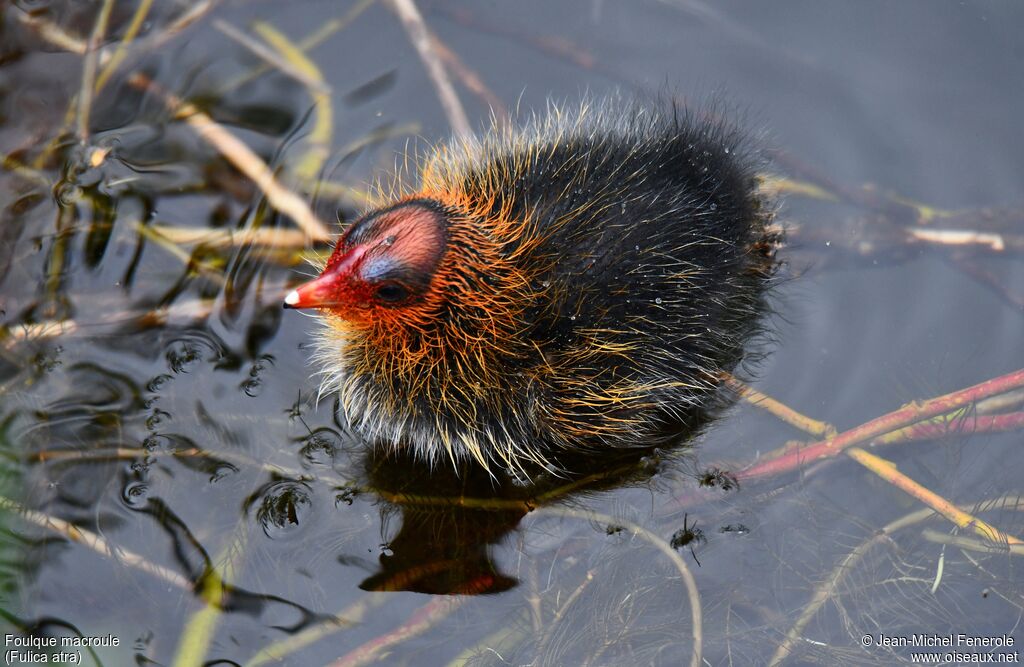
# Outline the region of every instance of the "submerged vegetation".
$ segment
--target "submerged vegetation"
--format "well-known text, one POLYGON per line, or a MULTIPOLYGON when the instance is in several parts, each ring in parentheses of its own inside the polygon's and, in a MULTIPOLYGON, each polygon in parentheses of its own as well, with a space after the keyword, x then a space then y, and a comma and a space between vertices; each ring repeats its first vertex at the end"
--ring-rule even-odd
MULTIPOLYGON (((304 319, 282 320, 281 298, 330 248, 335 210, 346 222, 373 203, 372 174, 386 170, 420 124, 377 117, 377 99, 395 85, 395 72, 368 74, 340 90, 321 45, 360 33, 359 22, 373 20, 406 37, 425 90, 434 90, 455 135, 474 131, 460 95, 507 121, 509 101, 491 91, 485 76, 434 31, 432 15, 578 68, 616 77, 611 67, 581 45, 495 25, 479 13, 438 4, 425 17, 413 0, 352 1, 303 38, 269 22, 229 20, 213 2, 8 3, 0 17, 0 448, 3 464, 0 614, 14 635, 119 638, 121 646, 82 649, 97 664, 364 664, 432 661, 452 664, 787 663, 874 664, 910 660, 903 648, 861 646, 864 634, 1013 634, 1024 609, 1024 505, 1019 445, 1024 416, 1024 363, 1020 346, 995 355, 1006 365, 973 369, 969 387, 904 391, 907 403, 825 422, 826 406, 791 406, 732 377, 723 378, 739 407, 725 413, 727 451, 703 441, 691 449, 588 462, 576 476, 541 475, 531 481, 430 468, 370 451, 350 433, 306 366, 304 319)), ((945 274, 985 286, 997 307, 1021 318, 1024 208, 940 209, 879 188, 841 185, 793 156, 779 153, 760 185, 808 215, 786 214, 788 285, 821 275, 908 266, 923 256, 942 263, 945 274)), ((823 378, 830 390, 846 378, 823 378)), ((762 383, 784 391, 786 380, 762 383)))

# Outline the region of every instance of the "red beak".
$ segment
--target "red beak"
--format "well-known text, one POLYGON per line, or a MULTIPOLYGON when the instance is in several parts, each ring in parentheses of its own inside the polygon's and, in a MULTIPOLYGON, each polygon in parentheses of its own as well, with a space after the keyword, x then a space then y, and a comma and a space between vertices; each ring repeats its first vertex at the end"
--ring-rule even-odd
POLYGON ((338 274, 333 272, 323 274, 317 278, 300 286, 288 294, 284 300, 284 307, 297 309, 310 308, 321 308, 331 306, 337 292, 338 274))
POLYGON ((342 281, 353 272, 367 251, 366 246, 356 246, 341 257, 340 261, 329 262, 327 267, 319 277, 298 287, 287 295, 284 300, 284 307, 297 309, 312 308, 324 308, 341 305, 336 301, 342 281))

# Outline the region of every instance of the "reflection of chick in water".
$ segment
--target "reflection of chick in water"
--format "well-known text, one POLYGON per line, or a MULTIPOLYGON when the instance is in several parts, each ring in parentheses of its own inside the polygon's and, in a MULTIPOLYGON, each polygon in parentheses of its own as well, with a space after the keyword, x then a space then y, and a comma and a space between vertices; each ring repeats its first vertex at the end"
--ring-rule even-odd
POLYGON ((380 555, 380 571, 363 582, 360 587, 366 590, 404 590, 436 594, 463 594, 503 591, 515 585, 516 580, 500 573, 490 557, 490 546, 516 527, 527 510, 515 502, 529 495, 529 490, 515 487, 502 475, 492 478, 481 470, 453 471, 446 467, 431 468, 411 456, 373 455, 367 462, 367 470, 373 487, 387 504, 382 514, 385 528, 400 515, 401 527, 388 542, 389 553, 380 555), (491 508, 470 507, 460 503, 466 498, 494 501, 491 508))
POLYGON ((518 130, 494 129, 480 141, 457 142, 434 152, 422 166, 420 187, 365 215, 346 230, 320 276, 287 295, 285 306, 318 309, 325 324, 317 342, 327 389, 338 389, 346 418, 367 440, 393 451, 406 451, 438 467, 473 460, 486 467, 523 471, 545 467, 564 452, 643 448, 673 442, 714 394, 722 371, 735 367, 758 320, 775 242, 769 223, 772 211, 757 190, 752 156, 735 129, 674 107, 660 112, 635 104, 572 112, 557 111, 518 130))
MULTIPOLYGON (((395 513, 400 516, 401 526, 388 541, 389 554, 380 555, 380 571, 361 583, 364 590, 401 590, 437 594, 472 594, 500 592, 516 585, 515 578, 499 571, 491 556, 490 547, 512 531, 529 511, 546 503, 564 501, 581 492, 602 490, 633 481, 645 481, 658 467, 658 455, 636 451, 611 453, 599 457, 588 456, 591 473, 572 476, 541 474, 525 485, 502 472, 487 471, 468 461, 457 470, 430 466, 409 453, 399 454, 371 451, 365 465, 370 484, 386 504, 381 516, 386 530, 395 513)), ((559 461, 566 467, 583 470, 582 462, 559 461)))

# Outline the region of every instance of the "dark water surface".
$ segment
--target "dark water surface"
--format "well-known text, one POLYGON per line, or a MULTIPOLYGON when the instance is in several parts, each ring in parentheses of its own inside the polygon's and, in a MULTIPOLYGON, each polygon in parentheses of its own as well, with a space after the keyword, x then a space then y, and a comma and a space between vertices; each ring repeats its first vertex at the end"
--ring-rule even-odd
MULTIPOLYGON (((25 1, 4 4, 0 19, 0 305, 0 435, 6 499, 34 512, 3 517, 0 604, 6 633, 36 637, 117 637, 119 646, 82 651, 86 664, 285 664, 532 665, 688 664, 698 635, 704 664, 766 664, 784 647, 786 664, 893 664, 911 661, 911 649, 861 645, 864 634, 1010 637, 1021 651, 1024 590, 1021 555, 921 509, 927 506, 847 457, 734 486, 731 475, 790 440, 817 440, 746 402, 723 412, 687 449, 629 462, 596 462, 578 479, 538 478, 533 485, 489 481, 377 458, 339 423, 309 361, 313 319, 280 308, 285 292, 311 272, 306 259, 326 246, 271 247, 172 237, 173 232, 296 227, 153 92, 129 85, 136 71, 201 108, 269 163, 283 183, 308 198, 325 221, 358 216, 373 178, 387 174, 408 145, 423 148, 451 133, 437 95, 401 24, 382 2, 294 2, 154 3, 109 80, 102 74, 140 6, 113 1, 97 70, 103 83, 85 115, 78 111, 85 58, 62 47, 58 30, 85 44, 104 3, 25 1), (296 42, 323 28, 339 28, 308 53, 323 79, 322 98, 224 35, 225 23, 261 42, 269 27, 296 42), (681 557, 699 592, 702 623, 694 628, 693 601, 671 551, 681 557)), ((785 193, 779 219, 791 228, 765 358, 755 367, 755 387, 801 412, 845 430, 908 404, 1024 368, 1024 40, 1024 6, 1008 3, 579 1, 481 2, 437 0, 420 4, 427 24, 507 109, 540 110, 550 100, 670 90, 690 100, 723 99, 738 109, 771 154, 785 193), (1000 234, 949 246, 912 235, 938 229, 1000 234)), ((924 439, 872 449, 915 481, 1010 536, 1024 536, 1022 430, 977 434, 971 405, 924 439)), ((473 126, 483 127, 490 104, 455 78, 473 126)), ((993 408, 1019 418, 1022 398, 993 408)))

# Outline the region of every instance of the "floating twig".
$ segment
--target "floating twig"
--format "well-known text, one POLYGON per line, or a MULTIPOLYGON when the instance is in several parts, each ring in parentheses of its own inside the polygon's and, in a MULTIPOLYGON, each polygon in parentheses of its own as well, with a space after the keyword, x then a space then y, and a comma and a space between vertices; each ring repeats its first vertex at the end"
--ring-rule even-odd
POLYGON ((699 592, 696 581, 685 562, 666 540, 639 524, 626 519, 586 510, 555 506, 536 508, 534 513, 581 519, 604 525, 621 527, 629 530, 635 535, 640 537, 656 548, 670 560, 679 572, 687 592, 691 615, 691 634, 693 643, 690 667, 702 667, 702 641, 703 637, 702 618, 702 609, 699 592))
POLYGON ((470 139, 473 134, 468 118, 445 70, 438 53, 434 46, 422 17, 413 0, 389 0, 389 3, 401 21, 412 44, 419 55, 435 88, 445 113, 456 136, 462 139, 470 139))
POLYGON ((222 288, 226 285, 226 280, 221 269, 207 262, 197 260, 190 254, 179 248, 177 244, 165 238, 150 226, 136 220, 135 226, 137 233, 165 250, 174 257, 178 259, 186 266, 222 288))
POLYGON ((229 586, 237 577, 237 573, 243 562, 248 542, 248 522, 243 518, 237 524, 233 534, 217 561, 223 561, 220 572, 210 566, 203 575, 198 591, 200 599, 205 602, 205 606, 193 614, 186 623, 181 636, 172 666, 177 667, 193 667, 207 663, 205 657, 213 641, 218 622, 223 615, 224 604, 229 586))
POLYGON ((198 0, 198 1, 185 4, 186 9, 172 21, 158 32, 147 37, 138 47, 148 50, 157 49, 178 36, 181 32, 201 19, 214 8, 214 0, 198 0))
POLYGON ((576 588, 556 610, 550 621, 546 623, 546 628, 537 645, 536 655, 541 661, 554 634, 555 629, 567 611, 589 586, 593 581, 596 575, 596 569, 591 569, 586 572, 582 582, 576 588))
POLYGON ((498 511, 519 511, 526 514, 535 509, 536 504, 530 500, 460 496, 431 496, 403 493, 394 493, 381 489, 365 489, 387 502, 397 505, 423 507, 436 507, 474 509, 498 511))
POLYGON ((216 19, 212 24, 216 29, 273 67, 318 93, 330 94, 330 90, 323 81, 317 78, 310 77, 309 73, 299 68, 266 45, 256 40, 224 20, 216 19))
POLYGON ((937 229, 907 228, 907 233, 912 239, 941 245, 954 246, 974 245, 986 247, 995 252, 1004 252, 1007 247, 1007 242, 1002 234, 984 232, 973 230, 951 229, 937 229))
POLYGON ((107 61, 96 80, 94 93, 101 91, 126 56, 128 48, 131 44, 144 24, 154 0, 141 0, 138 5, 131 21, 121 37, 116 48, 107 61))
POLYGON ((43 39, 53 45, 66 51, 84 56, 88 50, 88 44, 86 40, 78 36, 70 34, 61 27, 40 16, 36 16, 22 9, 17 15, 20 22, 33 30, 43 39))
POLYGON ((782 195, 797 196, 832 202, 838 202, 840 198, 816 184, 789 178, 773 174, 764 173, 758 175, 758 181, 759 189, 765 194, 771 197, 777 197, 782 195))
POLYGON ((17 513, 22 518, 39 526, 60 534, 70 541, 80 544, 103 556, 153 575, 175 586, 191 592, 192 588, 191 582, 179 573, 151 562, 145 558, 129 550, 115 546, 95 533, 76 526, 66 521, 35 510, 28 509, 7 498, 0 496, 0 508, 17 513))
MULTIPOLYGON (((1000 410, 1011 409, 1024 404, 1024 389, 1004 393, 980 400, 973 407, 974 415, 965 415, 963 408, 887 433, 870 441, 872 446, 940 438, 959 433, 968 434, 1011 431, 1024 428, 1024 413, 991 414, 1000 410)), ((821 430, 821 425, 832 428, 830 424, 819 422, 796 411, 782 403, 762 393, 747 387, 752 393, 748 399, 755 405, 764 408, 782 420, 810 433, 821 430)), ((776 458, 802 447, 806 447, 807 443, 795 441, 761 455, 759 459, 763 461, 776 458)), ((746 386, 733 378, 731 384, 726 378, 726 383, 733 389, 746 386)))
POLYGON ((368 611, 384 602, 389 596, 383 593, 370 593, 336 614, 309 626, 281 640, 262 647, 254 657, 245 663, 244 667, 257 667, 272 662, 279 662, 287 656, 336 631, 354 626, 362 622, 368 611))
POLYGON ((157 93, 176 117, 185 121, 203 138, 216 148, 236 167, 257 185, 275 209, 291 217, 310 238, 317 241, 325 241, 330 238, 330 231, 316 216, 304 200, 280 184, 268 166, 245 144, 193 105, 164 90, 143 74, 136 74, 129 80, 133 86, 157 93))
POLYGON ((283 34, 272 26, 264 22, 256 22, 252 28, 278 51, 291 68, 302 74, 310 95, 314 103, 314 124, 308 136, 309 148, 294 168, 296 175, 303 180, 311 180, 316 177, 328 157, 332 140, 334 119, 330 88, 324 83, 322 74, 316 64, 305 55, 303 51, 283 34))
POLYGON ((308 244, 308 237, 303 230, 275 228, 254 228, 239 230, 229 230, 183 227, 158 224, 149 225, 152 231, 170 241, 181 245, 200 244, 211 247, 233 247, 256 245, 278 248, 305 248, 308 244))
POLYGON ((443 62, 460 80, 466 88, 478 96, 490 109, 499 125, 507 125, 510 119, 508 110, 500 98, 489 89, 476 71, 467 65, 461 57, 440 40, 434 32, 428 29, 428 33, 432 44, 439 57, 443 62))
POLYGON ((0 155, 0 167, 26 180, 47 188, 53 187, 51 181, 43 172, 23 164, 19 161, 7 155, 0 155))
POLYGON ((958 548, 981 553, 991 554, 1008 553, 1018 556, 1024 555, 1024 545, 1018 544, 995 544, 960 535, 954 535, 925 528, 922 532, 922 538, 935 543, 954 546, 958 548))
MULTIPOLYGON (((308 52, 322 43, 332 35, 346 27, 377 0, 360 0, 347 11, 342 17, 329 20, 308 36, 299 42, 297 47, 304 52, 308 52)), ((270 65, 262 64, 232 80, 223 86, 223 90, 232 91, 271 70, 270 65)))
POLYGON ((772 414, 781 420, 801 430, 816 436, 828 438, 837 435, 837 429, 831 424, 813 419, 796 411, 782 403, 755 389, 741 382, 729 374, 723 374, 723 381, 728 387, 749 403, 772 414))
POLYGON ((57 337, 74 333, 79 328, 73 320, 46 320, 41 322, 31 323, 17 323, 3 326, 0 330, 4 347, 9 348, 13 345, 32 340, 57 337))
POLYGON ((382 489, 370 488, 365 490, 392 504, 409 506, 462 508, 498 511, 519 511, 525 515, 540 507, 556 501, 604 479, 613 479, 637 468, 636 464, 629 464, 586 475, 531 498, 521 498, 474 497, 461 495, 445 496, 432 496, 404 493, 393 493, 382 489))
MULTIPOLYGON (((889 523, 867 541, 862 543, 840 561, 831 572, 815 590, 810 600, 775 652, 769 663, 770 667, 777 667, 788 657, 801 639, 804 630, 817 613, 834 595, 840 584, 871 549, 889 539, 894 533, 935 516, 934 509, 922 508, 889 523)), ((996 500, 991 505, 1024 510, 1024 503, 1019 496, 1008 496, 996 500)), ((960 505, 961 509, 973 507, 968 505, 960 505)))
POLYGON ((51 449, 41 450, 30 455, 28 460, 40 463, 77 463, 100 462, 114 460, 135 460, 161 456, 169 456, 175 458, 190 458, 201 459, 217 463, 234 463, 265 471, 273 475, 287 475, 293 477, 301 477, 298 471, 285 469, 269 463, 261 463, 237 452, 222 452, 215 454, 209 451, 193 447, 164 451, 135 447, 104 447, 84 450, 66 449, 51 449))
POLYGON ((796 174, 798 178, 836 199, 851 204, 873 211, 879 212, 896 207, 907 213, 907 206, 889 201, 882 197, 876 188, 872 186, 854 187, 847 187, 835 181, 823 173, 817 168, 785 151, 772 150, 772 161, 782 167, 786 172, 796 174))
POLYGON ((308 185, 317 195, 327 197, 337 200, 347 200, 359 206, 366 207, 377 207, 381 202, 373 193, 366 190, 342 183, 332 181, 318 180, 308 185))
POLYGON ((155 309, 138 312, 125 311, 109 313, 104 313, 101 321, 82 323, 71 319, 51 320, 29 323, 12 323, 0 325, 0 337, 5 347, 42 338, 51 338, 75 335, 93 327, 100 327, 130 323, 149 326, 164 325, 174 321, 185 320, 191 325, 208 317, 213 310, 213 301, 208 299, 175 302, 155 309))
POLYGON ((1000 531, 993 526, 957 508, 954 504, 899 472, 897 466, 893 463, 858 447, 851 447, 844 451, 847 455, 893 485, 924 503, 961 528, 971 530, 993 543, 1024 545, 1024 541, 1000 531))
POLYGON ((986 415, 995 413, 1001 411, 1015 409, 1024 405, 1024 389, 1019 389, 1014 391, 1010 391, 983 399, 979 401, 975 404, 975 412, 986 415))
POLYGON ((885 434, 872 441, 872 445, 891 444, 903 442, 936 439, 959 433, 969 434, 1003 432, 1024 429, 1024 411, 997 415, 944 415, 885 434))
MULTIPOLYGON (((178 35, 181 31, 204 16, 212 7, 212 0, 201 0, 188 6, 186 10, 160 32, 151 35, 136 44, 137 50, 155 50, 178 35)), ((48 162, 52 155, 61 145, 60 138, 71 128, 75 121, 75 111, 78 104, 77 96, 71 102, 66 116, 62 124, 62 128, 43 149, 32 163, 37 169, 48 162)), ((98 57, 99 64, 104 65, 107 61, 109 51, 101 50, 98 57)), ((81 51, 74 51, 86 55, 86 44, 82 42, 83 46, 81 51)), ((114 69, 106 68, 105 72, 113 73, 114 69)), ((99 91, 102 87, 97 85, 95 92, 99 91)))
POLYGON ((491 577, 487 575, 470 582, 463 590, 462 594, 435 598, 413 613, 407 621, 397 628, 358 647, 330 664, 330 667, 358 667, 372 663, 386 650, 393 646, 423 633, 451 614, 468 601, 470 596, 488 588, 491 577))
POLYGON ((105 35, 113 5, 113 0, 104 0, 96 19, 92 33, 89 40, 84 58, 82 80, 78 100, 77 126, 79 142, 86 144, 89 138, 89 121, 97 69, 98 50, 105 35))

